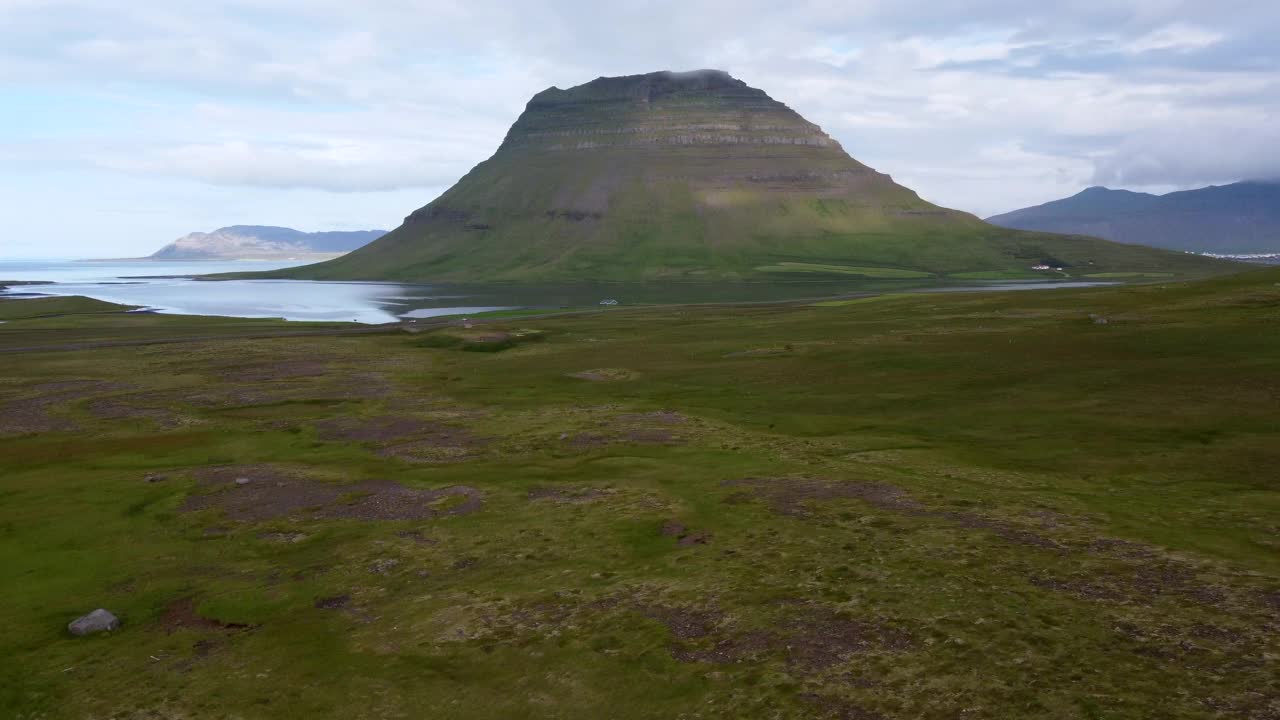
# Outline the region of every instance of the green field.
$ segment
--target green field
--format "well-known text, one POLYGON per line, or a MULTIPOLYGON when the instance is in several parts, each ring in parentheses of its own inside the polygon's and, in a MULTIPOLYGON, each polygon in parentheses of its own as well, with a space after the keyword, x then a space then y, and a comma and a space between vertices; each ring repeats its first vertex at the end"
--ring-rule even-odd
POLYGON ((762 266, 755 269, 761 272, 770 273, 810 273, 851 275, 875 278, 898 279, 926 279, 932 277, 929 273, 898 268, 880 267, 866 267, 796 262, 785 262, 774 265, 762 266))
POLYGON ((1105 273, 1092 273, 1085 275, 1085 277, 1097 279, 1146 279, 1167 278, 1172 277, 1174 273, 1162 272, 1109 272, 1105 273))
POLYGON ((1280 269, 1202 281, 1014 293, 901 295, 844 303, 638 308, 553 318, 522 318, 425 331, 133 314, 89 301, 0 300, 0 554, 0 716, 19 718, 1001 718, 1160 719, 1273 718, 1280 709, 1280 332, 1280 269), (124 626, 107 636, 71 637, 66 623, 97 606, 116 612, 124 626))

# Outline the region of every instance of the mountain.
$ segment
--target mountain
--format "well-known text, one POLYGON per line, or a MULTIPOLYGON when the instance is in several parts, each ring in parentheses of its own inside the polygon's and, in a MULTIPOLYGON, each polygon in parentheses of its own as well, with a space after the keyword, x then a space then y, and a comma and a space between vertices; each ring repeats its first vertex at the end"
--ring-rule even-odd
POLYGON ((1068 198, 988 218, 988 222, 1011 228, 1094 235, 1112 240, 1178 250, 1232 254, 1280 252, 1280 181, 1254 181, 1158 195, 1095 187, 1068 198))
POLYGON ((598 79, 567 90, 551 88, 534 95, 495 153, 384 237, 337 260, 273 273, 294 278, 477 281, 762 278, 787 273, 925 277, 941 273, 1026 273, 1038 263, 1089 271, 1203 270, 1207 261, 1087 238, 1025 233, 992 226, 971 215, 939 207, 847 155, 838 142, 784 104, 719 70, 664 72, 598 79))
POLYGON ((313 232, 309 233, 283 227, 238 225, 221 228, 209 233, 197 232, 186 235, 151 255, 150 259, 165 260, 205 260, 251 258, 258 259, 346 253, 361 247, 386 234, 383 230, 313 232))

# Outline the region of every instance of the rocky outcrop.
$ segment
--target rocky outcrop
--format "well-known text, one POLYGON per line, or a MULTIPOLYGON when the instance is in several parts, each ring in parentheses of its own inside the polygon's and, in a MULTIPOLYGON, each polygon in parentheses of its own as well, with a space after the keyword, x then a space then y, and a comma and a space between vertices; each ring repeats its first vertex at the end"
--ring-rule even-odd
POLYGON ((381 230, 320 232, 308 233, 288 228, 268 226, 229 226, 208 233, 196 232, 182 237, 153 254, 151 259, 172 260, 260 259, 284 258, 342 254, 361 247, 387 233, 381 230))
POLYGON ((71 622, 68 626, 68 630, 72 635, 82 636, 104 632, 110 632, 119 628, 121 622, 114 614, 104 609, 99 608, 71 622))

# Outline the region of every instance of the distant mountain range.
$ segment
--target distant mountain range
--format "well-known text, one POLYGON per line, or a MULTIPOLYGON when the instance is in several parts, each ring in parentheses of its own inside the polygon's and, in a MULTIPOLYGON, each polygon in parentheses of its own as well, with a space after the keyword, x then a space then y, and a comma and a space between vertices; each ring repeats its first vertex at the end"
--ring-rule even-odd
POLYGON ((1096 236, 1115 241, 1178 250, 1224 254, 1280 253, 1280 181, 1251 181, 1159 195, 1094 187, 1068 198, 988 218, 987 222, 1010 228, 1096 236))
POLYGON ((149 258, 160 260, 197 260, 315 258, 343 254, 361 247, 386 234, 384 230, 338 231, 308 233, 285 227, 238 225, 218 229, 210 233, 196 232, 182 237, 153 254, 149 258))
POLYGON ((1010 230, 985 223, 973 215, 932 205, 907 188, 849 156, 835 139, 783 103, 720 70, 605 77, 568 89, 550 88, 533 96, 494 154, 383 238, 333 261, 272 272, 271 277, 419 281, 569 281, 886 279, 923 281, 945 275, 967 280, 1137 272, 1210 273, 1230 268, 1204 258, 1092 238, 1010 230))

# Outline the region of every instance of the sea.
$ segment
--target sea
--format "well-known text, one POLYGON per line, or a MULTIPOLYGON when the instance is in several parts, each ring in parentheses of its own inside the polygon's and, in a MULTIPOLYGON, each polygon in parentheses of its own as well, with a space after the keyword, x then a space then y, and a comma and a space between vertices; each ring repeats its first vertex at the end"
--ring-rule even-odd
MULTIPOLYGON (((7 282, 43 283, 11 286, 0 291, 3 297, 82 296, 138 307, 141 311, 176 314, 380 324, 411 319, 515 309, 554 309, 643 304, 772 302, 797 299, 868 295, 907 288, 900 283, 814 280, 764 283, 664 283, 626 284, 581 283, 556 285, 475 285, 283 280, 201 280, 199 276, 233 272, 281 269, 302 263, 278 261, 37 260, 0 260, 0 287, 7 282)), ((1024 290, 1096 286, 1113 283, 1068 281, 974 283, 912 288, 921 291, 1024 290)))
POLYGON ((174 262, 141 260, 79 261, 74 260, 0 260, 0 285, 9 280, 53 284, 13 285, 0 295, 24 297, 80 295, 161 313, 259 318, 280 318, 299 321, 350 321, 369 324, 390 323, 406 318, 420 318, 508 309, 513 306, 482 303, 432 286, 391 283, 272 280, 242 280, 212 281, 196 280, 197 276, 221 273, 280 269, 301 263, 282 261, 230 261, 174 262))

